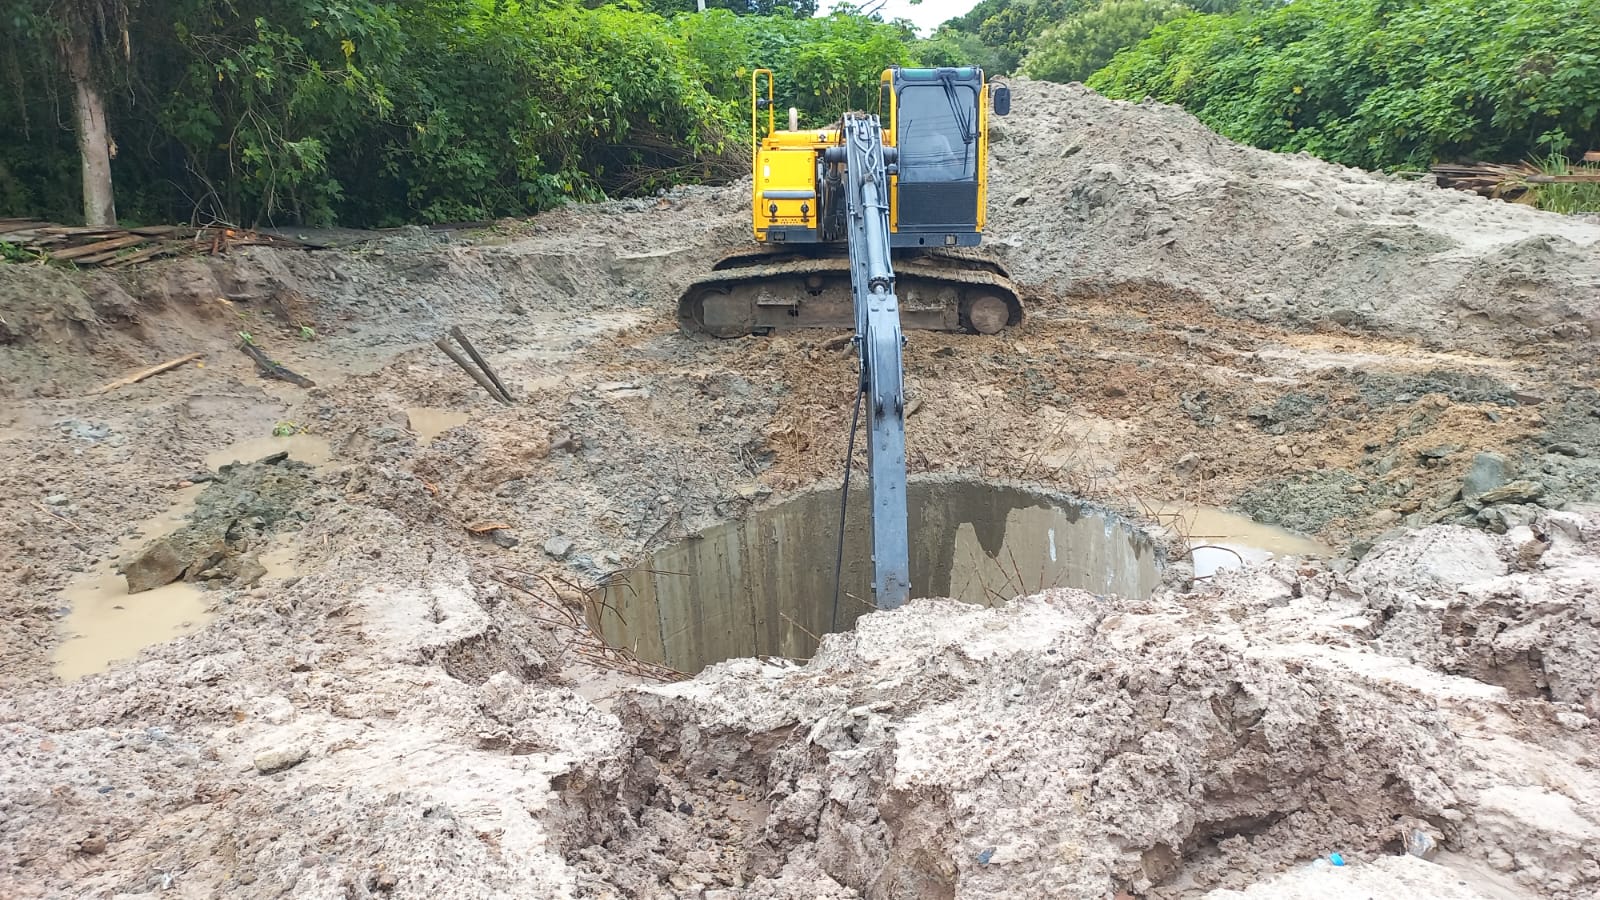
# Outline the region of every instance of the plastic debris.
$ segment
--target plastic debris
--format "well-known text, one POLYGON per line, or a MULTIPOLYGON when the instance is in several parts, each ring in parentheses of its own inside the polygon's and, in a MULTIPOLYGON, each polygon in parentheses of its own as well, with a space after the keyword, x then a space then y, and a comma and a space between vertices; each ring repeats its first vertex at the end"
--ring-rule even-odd
POLYGON ((1341 867, 1345 865, 1345 860, 1341 853, 1335 852, 1329 854, 1328 859, 1331 864, 1336 867, 1341 867))
POLYGON ((1429 833, 1420 829, 1413 829, 1410 834, 1406 843, 1407 852, 1411 855, 1426 860, 1431 860, 1437 853, 1438 849, 1437 842, 1429 833))
POLYGON ((996 848, 991 847, 985 849, 978 854, 976 858, 979 864, 988 864, 996 851, 996 848))

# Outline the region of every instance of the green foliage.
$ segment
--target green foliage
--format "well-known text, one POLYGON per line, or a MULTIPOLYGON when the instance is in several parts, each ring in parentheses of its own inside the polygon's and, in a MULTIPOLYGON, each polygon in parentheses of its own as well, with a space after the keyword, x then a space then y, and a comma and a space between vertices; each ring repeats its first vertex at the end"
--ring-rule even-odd
MULTIPOLYGON (((1600 212, 1600 182, 1579 182, 1581 183, 1528 184, 1525 199, 1543 209, 1567 214, 1600 212)), ((1587 175, 1600 178, 1600 166, 1574 165, 1562 153, 1556 152, 1536 161, 1536 165, 1544 174, 1560 176, 1571 175, 1587 175)))
POLYGON ((830 122, 847 109, 876 109, 879 75, 885 67, 921 62, 912 47, 913 35, 905 28, 851 15, 837 14, 821 18, 741 17, 722 10, 709 10, 706 14, 679 16, 671 23, 682 40, 705 90, 738 109, 747 123, 751 72, 756 68, 771 68, 776 76, 776 101, 779 108, 797 107, 804 121, 815 125, 830 122))
POLYGON ((1029 77, 1060 82, 1082 81, 1108 63, 1118 52, 1142 41, 1160 24, 1193 12, 1189 7, 1167 0, 1105 0, 1098 5, 1076 14, 1047 29, 1033 41, 1031 51, 1024 60, 1023 70, 1029 77))
MULTIPOLYGON (((809 18, 815 15, 817 8, 817 0, 706 0, 706 10, 724 9, 738 15, 787 16, 798 18, 809 18)), ((667 18, 680 13, 692 13, 698 10, 697 0, 645 0, 643 7, 667 18)))
POLYGON ((965 15, 949 20, 939 31, 973 36, 990 49, 994 65, 985 68, 995 73, 1008 73, 1014 71, 1031 47, 1034 40, 1049 28, 1094 6, 1094 0, 982 0, 965 15))
MULTIPOLYGON (((171 0, 137 7, 130 23, 130 61, 106 73, 108 110, 119 151, 113 163, 119 206, 128 219, 385 224, 482 218, 536 211, 574 198, 647 191, 666 183, 742 173, 744 154, 726 135, 742 133, 735 111, 712 97, 674 29, 658 15, 612 6, 591 9, 576 0, 420 0, 402 5, 376 0, 266 0, 244 7, 224 0, 171 0)), ((0 128, 0 210, 72 220, 79 190, 70 90, 45 42, 7 32, 0 39, 0 77, 11 81, 0 95, 0 121, 24 123, 23 134, 0 128)), ((35 0, 0 0, 0 21, 35 0)))
MULTIPOLYGON (((879 72, 888 65, 959 61, 970 41, 919 42, 909 27, 849 13, 813 19, 814 0, 713 0, 708 14, 689 14, 693 0, 631 0, 610 6, 582 0, 273 0, 241 5, 229 0, 129 0, 127 59, 105 39, 103 86, 117 152, 112 167, 120 212, 128 220, 388 225, 409 221, 460 221, 530 213, 573 199, 646 192, 670 183, 736 177, 747 172, 749 72, 758 65, 777 71, 780 106, 799 106, 809 124, 831 121, 847 108, 875 109, 879 72)), ((0 214, 35 215, 68 222, 79 216, 79 170, 72 115, 72 90, 57 59, 52 0, 0 0, 0 142, 0 214)))
POLYGON ((1088 83, 1109 96, 1134 99, 1148 95, 1183 105, 1213 128, 1234 139, 1277 150, 1304 151, 1347 164, 1373 168, 1420 168, 1440 159, 1471 157, 1516 161, 1535 152, 1541 135, 1559 131, 1584 148, 1600 146, 1600 5, 1588 0, 1294 0, 1281 5, 1247 6, 1230 15, 1182 17, 1160 27, 1137 47, 1118 56, 1088 83))

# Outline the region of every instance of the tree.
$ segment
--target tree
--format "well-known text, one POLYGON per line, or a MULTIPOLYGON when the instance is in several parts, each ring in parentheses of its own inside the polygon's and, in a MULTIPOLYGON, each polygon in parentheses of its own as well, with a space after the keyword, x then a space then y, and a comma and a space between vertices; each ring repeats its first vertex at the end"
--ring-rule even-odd
POLYGON ((73 85, 75 122, 81 163, 84 220, 87 225, 115 225, 116 217, 111 167, 114 145, 109 128, 105 103, 97 79, 96 50, 118 46, 125 60, 131 56, 128 29, 129 8, 125 0, 59 0, 50 9, 52 18, 57 24, 61 63, 73 85))
POLYGON ((1194 12, 1188 7, 1168 0, 1107 0, 1102 4, 1075 15, 1041 33, 1023 63, 1023 71, 1031 78, 1061 82, 1082 81, 1106 65, 1119 51, 1135 46, 1165 22, 1194 12))

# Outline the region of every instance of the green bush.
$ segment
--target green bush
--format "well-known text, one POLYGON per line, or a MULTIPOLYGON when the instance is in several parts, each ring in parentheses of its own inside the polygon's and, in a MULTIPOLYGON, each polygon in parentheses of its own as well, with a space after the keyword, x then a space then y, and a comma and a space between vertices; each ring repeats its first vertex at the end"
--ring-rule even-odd
POLYGON ((1168 0, 1106 0, 1100 4, 1074 15, 1042 32, 1031 44, 1032 48, 1022 64, 1023 71, 1031 78, 1061 82, 1082 81, 1103 67, 1120 51, 1138 44, 1158 26, 1173 19, 1193 13, 1188 6, 1168 0))
POLYGON ((1251 6, 1227 16, 1188 15, 1161 26, 1144 42, 1120 55, 1090 79, 1089 85, 1112 97, 1136 99, 1148 96, 1181 104, 1218 131, 1237 140, 1276 150, 1305 151, 1339 162, 1370 168, 1422 168, 1437 160, 1467 157, 1514 161, 1540 152, 1554 134, 1585 148, 1600 146, 1600 5, 1590 0, 1294 0, 1281 5, 1251 6))
MULTIPOLYGON (((536 212, 569 199, 642 192, 675 182, 733 177, 747 172, 749 70, 760 65, 777 70, 781 106, 798 105, 809 122, 831 121, 846 108, 875 109, 878 73, 888 65, 916 63, 919 44, 910 28, 847 14, 810 18, 811 0, 725 0, 705 15, 675 14, 670 21, 635 2, 599 6, 585 0, 266 0, 246 5, 224 0, 170 0, 128 5, 127 56, 116 33, 96 32, 103 92, 117 151, 112 165, 118 208, 124 219, 370 225, 476 219, 536 212)), ((81 206, 71 89, 56 59, 56 0, 0 0, 0 147, 0 213, 74 220, 81 206)), ((655 8, 675 13, 680 0, 662 0, 655 8)))
POLYGON ((821 18, 752 17, 735 15, 723 10, 710 10, 705 14, 677 16, 671 24, 694 62, 695 71, 707 91, 735 107, 747 123, 751 72, 757 68, 773 69, 776 80, 776 101, 779 108, 797 107, 806 123, 819 124, 833 121, 847 109, 876 110, 879 74, 890 65, 910 65, 920 61, 912 47, 914 37, 908 29, 856 16, 837 14, 821 18))

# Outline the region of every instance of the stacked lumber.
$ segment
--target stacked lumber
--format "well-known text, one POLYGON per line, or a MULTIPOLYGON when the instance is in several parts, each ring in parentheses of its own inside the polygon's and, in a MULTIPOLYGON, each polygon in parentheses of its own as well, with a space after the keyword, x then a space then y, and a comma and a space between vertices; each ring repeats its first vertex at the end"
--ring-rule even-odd
MULTIPOLYGON (((1550 175, 1529 164, 1476 163, 1471 164, 1437 165, 1430 168, 1440 186, 1470 191, 1488 197, 1515 201, 1527 192, 1529 185, 1568 183, 1600 183, 1600 171, 1578 171, 1563 175, 1550 175)), ((1600 151, 1594 151, 1584 156, 1585 161, 1600 160, 1600 151)))
POLYGON ((29 219, 0 218, 0 241, 37 253, 52 261, 73 263, 80 266, 125 266, 167 255, 190 253, 220 253, 236 247, 260 245, 300 247, 298 242, 282 237, 223 227, 192 227, 165 225, 124 228, 113 226, 66 226, 29 219))

